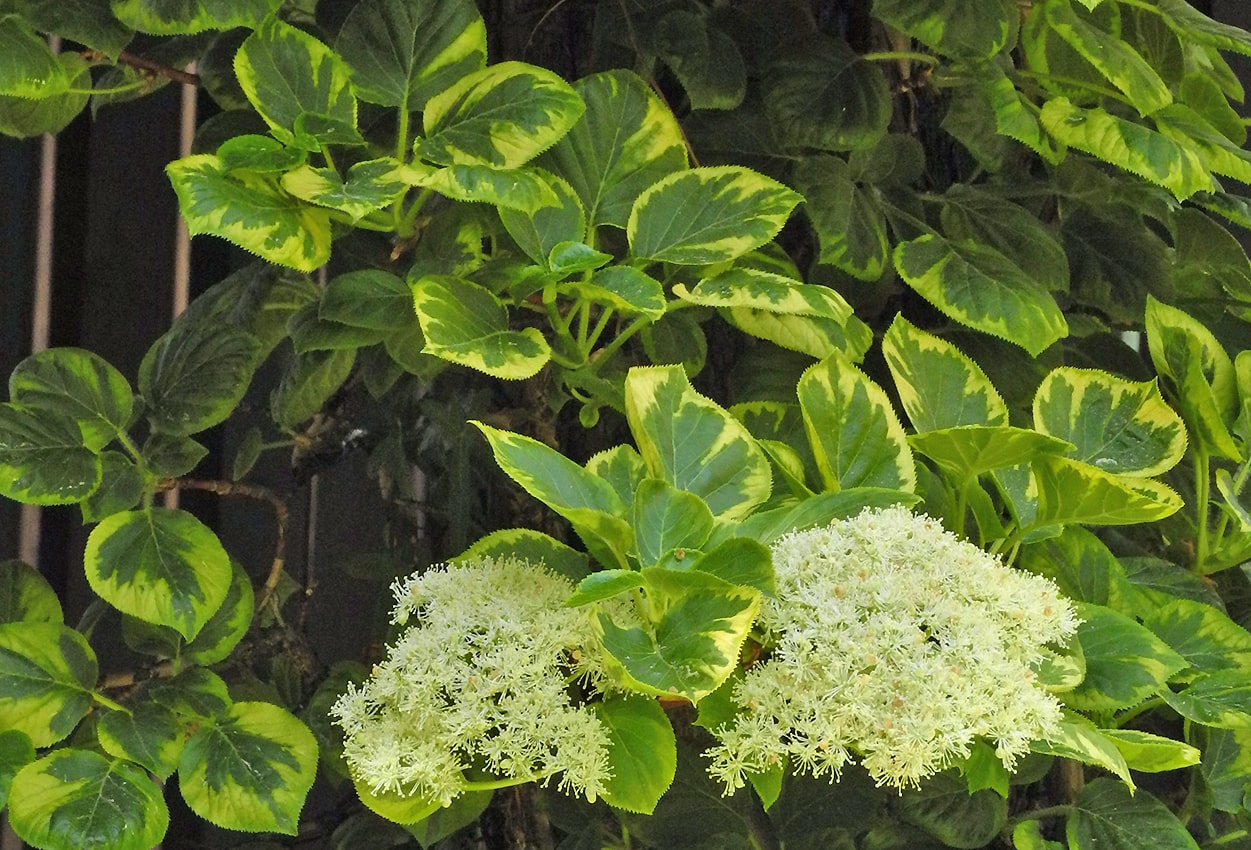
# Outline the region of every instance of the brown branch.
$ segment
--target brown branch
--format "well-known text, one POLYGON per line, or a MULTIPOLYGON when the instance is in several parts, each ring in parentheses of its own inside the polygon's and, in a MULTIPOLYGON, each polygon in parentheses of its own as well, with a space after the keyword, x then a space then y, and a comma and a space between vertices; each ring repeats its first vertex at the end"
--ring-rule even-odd
POLYGON ((108 674, 100 680, 97 686, 98 691, 113 690, 123 688, 129 688, 137 684, 154 679, 168 678, 173 676, 175 671, 173 662, 166 661, 141 670, 108 674))
POLYGON ((157 488, 162 491, 177 488, 205 491, 224 496, 242 496, 266 502, 273 508, 277 525, 274 558, 267 578, 257 600, 256 609, 260 610, 268 603, 276 590, 282 574, 285 562, 286 535, 289 522, 289 511, 286 501, 272 490, 259 485, 216 480, 186 479, 163 479, 157 488))
MULTIPOLYGON (((122 50, 116 59, 119 64, 127 65, 141 70, 153 77, 159 76, 184 85, 195 86, 200 86, 200 77, 196 74, 166 66, 153 60, 122 50)), ((105 61, 105 55, 99 51, 88 50, 83 53, 84 57, 94 63, 105 61)))

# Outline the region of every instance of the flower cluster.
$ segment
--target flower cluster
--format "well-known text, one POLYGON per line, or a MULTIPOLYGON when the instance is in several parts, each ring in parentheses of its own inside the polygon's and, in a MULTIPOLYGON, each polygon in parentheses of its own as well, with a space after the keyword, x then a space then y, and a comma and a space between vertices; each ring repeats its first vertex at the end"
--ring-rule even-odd
POLYGON ((413 623, 397 640, 366 683, 343 694, 330 712, 346 733, 344 756, 357 780, 377 794, 387 792, 418 796, 446 805, 467 787, 463 772, 470 765, 519 782, 545 780, 559 773, 561 786, 595 799, 609 777, 608 732, 590 707, 573 705, 569 684, 581 677, 597 688, 602 677, 581 650, 596 642, 587 610, 562 607, 574 587, 568 580, 521 560, 481 558, 436 568, 395 583, 395 624, 413 623))
POLYGON ((742 785, 745 772, 764 771, 788 757, 795 772, 838 775, 843 766, 857 757, 879 785, 911 786, 967 755, 974 740, 989 741, 1008 770, 1033 741, 1055 735, 1061 714, 1059 702, 1036 683, 1032 667, 1041 659, 1043 644, 1068 637, 1078 625, 1071 605, 1049 580, 1007 568, 995 558, 945 530, 934 520, 897 507, 866 510, 855 518, 785 536, 774 543, 777 597, 767 601, 760 621, 773 643, 766 661, 749 670, 732 692, 741 713, 716 731, 721 744, 710 750, 710 772, 731 791, 742 785))

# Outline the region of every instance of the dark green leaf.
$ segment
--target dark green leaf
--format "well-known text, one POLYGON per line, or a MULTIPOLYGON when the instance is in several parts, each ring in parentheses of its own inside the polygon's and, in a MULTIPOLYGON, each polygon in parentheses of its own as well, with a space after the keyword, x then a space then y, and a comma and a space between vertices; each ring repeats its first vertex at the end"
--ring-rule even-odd
POLYGON ((87 92, 92 82, 90 66, 82 55, 75 52, 61 53, 57 58, 66 78, 72 81, 73 90, 36 99, 20 96, 0 96, 0 133, 20 138, 27 138, 43 134, 61 132, 86 106, 90 96, 87 92))
POLYGON ((746 70, 738 47, 731 38, 710 23, 706 16, 686 9, 674 9, 655 23, 651 41, 656 54, 669 66, 685 91, 692 109, 733 109, 742 102, 746 89, 746 70))
POLYGON ((1186 666, 1186 660, 1146 628, 1127 616, 1102 606, 1081 603, 1077 614, 1084 620, 1079 626, 1076 635, 1086 661, 1087 675, 1080 686, 1061 696, 1066 703, 1079 709, 1106 710, 1131 707, 1164 688, 1168 679, 1186 666))
POLYGON ((492 557, 498 558, 515 557, 546 568, 576 583, 587 577, 589 570, 588 558, 585 553, 576 550, 539 531, 515 528, 495 531, 478 540, 457 559, 492 557))
POLYGON ((158 432, 152 434, 144 443, 141 453, 148 465, 149 472, 153 475, 164 478, 176 478, 190 473, 208 453, 208 448, 189 437, 172 435, 158 432))
POLYGON ((1159 607, 1143 619, 1143 624, 1183 657, 1192 667, 1201 672, 1236 670, 1244 674, 1251 673, 1251 634, 1222 611, 1210 605, 1191 599, 1175 599, 1159 607))
POLYGON ((178 322, 149 349, 141 363, 139 378, 140 389, 147 403, 146 414, 157 430, 173 436, 188 436, 220 423, 232 413, 246 391, 257 363, 259 344, 255 336, 243 330, 214 326, 204 322, 178 322))
POLYGON ((34 410, 11 404, 2 404, 0 408, 0 495, 20 502, 47 505, 79 502, 90 495, 100 483, 102 472, 99 457, 83 444, 83 436, 77 421, 53 410, 34 410))
POLYGON ((297 356, 279 385, 271 395, 270 406, 276 423, 282 428, 294 429, 314 416, 348 378, 356 358, 355 349, 316 351, 297 356))
POLYGON ((18 771, 35 760, 36 752, 29 737, 21 731, 11 729, 0 732, 0 808, 6 807, 13 779, 18 771))
POLYGON ((904 792, 901 802, 901 813, 904 819, 939 839, 948 847, 961 848, 980 848, 986 846, 1003 828, 1007 820, 1007 799, 991 790, 984 790, 971 793, 966 781, 959 777, 944 773, 928 779, 923 790, 904 792))
POLYGON ((133 407, 133 393, 125 378, 102 358, 85 350, 73 348, 54 348, 35 354, 18 364, 9 378, 9 391, 12 402, 36 409, 52 409, 75 419, 82 430, 84 445, 97 452, 114 439, 128 425, 133 407))
POLYGON ((100 718, 97 727, 97 735, 105 752, 112 756, 139 764, 163 781, 169 778, 175 771, 185 738, 184 726, 175 713, 157 705, 147 703, 135 705, 130 711, 110 711, 100 718))
POLYGON ((1198 850, 1198 845, 1181 822, 1168 807, 1146 791, 1132 792, 1121 783, 1105 778, 1097 778, 1084 786, 1078 796, 1066 825, 1066 837, 1072 850, 1140 850, 1146 846, 1156 850, 1198 850))
POLYGON ((48 3, 37 0, 25 0, 16 4, 22 16, 38 31, 57 34, 67 40, 77 42, 100 52, 114 61, 130 41, 134 32, 116 17, 109 3, 102 0, 61 0, 55 3, 48 3))
POLYGON ((138 469, 127 455, 114 451, 105 451, 100 456, 102 474, 100 485, 80 506, 84 523, 97 522, 112 514, 134 508, 143 496, 145 481, 138 469))
POLYGON ((804 158, 796 165, 793 176, 795 188, 807 199, 805 209, 820 242, 820 261, 832 264, 861 280, 872 281, 881 277, 889 257, 885 218, 871 189, 863 188, 854 181, 850 168, 843 160, 832 156, 814 156, 804 158))
POLYGON ((0 564, 0 625, 17 622, 42 622, 59 623, 63 621, 62 609, 57 595, 46 579, 34 568, 19 560, 2 560, 0 564))
POLYGON ((385 335, 383 331, 342 323, 321 317, 318 303, 311 303, 292 314, 288 326, 293 347, 299 356, 314 351, 353 350, 380 343, 385 335))

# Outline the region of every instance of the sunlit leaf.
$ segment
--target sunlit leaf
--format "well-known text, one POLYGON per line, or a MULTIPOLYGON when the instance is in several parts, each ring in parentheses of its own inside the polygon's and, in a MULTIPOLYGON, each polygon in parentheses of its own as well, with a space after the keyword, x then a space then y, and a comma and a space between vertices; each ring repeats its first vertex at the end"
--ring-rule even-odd
POLYGON ((59 623, 64 620, 59 599, 48 581, 34 568, 18 560, 2 560, 0 564, 0 625, 15 622, 44 622, 59 623))
POLYGON ((673 782, 677 759, 674 731, 662 707, 653 699, 613 694, 595 706, 597 716, 609 732, 609 759, 615 770, 604 791, 604 799, 615 808, 646 814, 653 812, 656 804, 673 782))
POLYGON ((209 30, 227 30, 237 27, 255 27, 280 5, 280 0, 111 0, 111 9, 118 20, 138 31, 154 35, 183 35, 209 30))
POLYGON ((95 654, 82 635, 58 622, 10 622, 0 626, 0 729, 22 731, 39 748, 50 746, 68 736, 90 709, 98 671, 95 654))
POLYGON ((1086 677, 1077 688, 1062 695, 1064 702, 1078 709, 1095 710, 1111 710, 1131 707, 1167 687, 1166 682, 1174 674, 1186 667, 1187 661, 1146 628, 1130 617, 1103 606, 1080 603, 1077 610, 1082 622, 1078 627, 1075 639, 1080 643, 1086 663, 1086 677))
POLYGON ((1049 456, 1035 464, 1034 470, 1038 488, 1039 507, 1035 523, 1039 526, 1055 524, 1081 523, 1095 525, 1117 525, 1149 522, 1169 516, 1181 509, 1183 503, 1181 497, 1165 485, 1150 479, 1139 479, 1107 473, 1092 465, 1061 457, 1049 456))
POLYGON ((355 221, 374 211, 384 208, 402 196, 408 189, 407 183, 396 175, 399 162, 388 157, 355 163, 349 168, 346 178, 341 178, 334 169, 303 165, 284 174, 281 179, 281 187, 293 196, 312 203, 346 212, 355 221))

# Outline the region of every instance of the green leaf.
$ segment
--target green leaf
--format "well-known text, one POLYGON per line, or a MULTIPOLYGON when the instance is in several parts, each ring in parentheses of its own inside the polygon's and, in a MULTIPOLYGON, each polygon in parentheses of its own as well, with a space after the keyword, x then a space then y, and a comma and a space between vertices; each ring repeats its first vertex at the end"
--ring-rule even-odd
POLYGON ((745 308, 780 314, 824 317, 844 322, 853 317, 852 307, 834 290, 825 286, 805 284, 780 275, 753 269, 735 268, 701 280, 692 290, 680 283, 673 285, 673 293, 685 301, 704 306, 745 308))
POLYGON ((24 767, 15 777, 9 799, 9 821, 15 833, 24 841, 35 847, 48 848, 109 847, 118 850, 146 850, 160 843, 168 826, 169 814, 159 786, 134 764, 108 759, 94 752, 68 748, 56 751, 24 767))
POLYGON ((497 558, 515 557, 535 565, 540 565, 576 583, 587 577, 590 570, 587 555, 574 549, 541 532, 529 529, 514 528, 497 530, 479 539, 455 560, 492 557, 497 558))
POLYGON ((139 386, 146 403, 145 413, 156 429, 171 436, 187 436, 204 430, 225 420, 239 404, 247 389, 258 360, 259 342, 255 336, 238 328, 217 326, 208 322, 179 321, 149 348, 140 366, 139 386))
POLYGON ((154 35, 183 35, 209 30, 227 30, 237 27, 255 27, 280 5, 280 0, 112 0, 111 9, 118 20, 138 31, 154 35))
POLYGON ((725 540, 696 558, 681 560, 679 569, 697 570, 714 576, 731 584, 754 588, 767 596, 775 596, 775 578, 771 552, 764 543, 745 536, 736 536, 725 540))
POLYGON ((485 66, 487 49, 485 25, 475 5, 467 0, 366 0, 353 8, 344 21, 334 47, 350 68, 353 86, 360 98, 379 105, 400 107, 410 112, 422 111, 431 97, 449 88, 453 83, 485 66))
POLYGON ((1245 55, 1251 55, 1251 33, 1237 27, 1215 21, 1203 14, 1184 0, 1158 0, 1155 4, 1164 20, 1184 41, 1207 45, 1245 55))
POLYGON ((767 457, 743 425, 722 408, 694 391, 680 366, 632 368, 625 381, 625 403, 627 419, 650 475, 704 500, 714 517, 726 520, 741 519, 770 497, 772 478, 767 457))
POLYGON ((203 667, 192 667, 171 678, 152 681, 142 687, 137 696, 144 702, 163 707, 185 719, 200 724, 224 716, 232 704, 225 682, 215 674, 203 667))
POLYGON ((818 493, 791 505, 756 512, 744 520, 731 526, 724 526, 712 535, 711 544, 718 545, 723 542, 721 532, 728 530, 768 545, 786 533, 828 524, 833 520, 854 517, 867 507, 886 507, 898 504, 910 506, 918 502, 918 496, 903 491, 866 487, 857 487, 837 491, 818 493))
POLYGON ((826 489, 839 490, 857 487, 874 487, 911 491, 916 485, 915 465, 902 427, 885 392, 844 357, 836 353, 805 371, 798 384, 797 390, 806 432, 816 459, 818 471, 826 489))
POLYGON ((1080 790, 1066 825, 1066 835, 1070 848, 1077 850, 1138 850, 1147 846, 1157 850, 1198 850, 1198 845, 1182 823, 1167 806, 1146 791, 1133 792, 1122 784, 1105 778, 1095 778, 1080 790))
POLYGON ((192 235, 207 233, 223 238, 274 263, 309 272, 325 264, 330 255, 331 231, 329 213, 323 208, 308 205, 287 194, 272 180, 247 172, 227 174, 220 160, 213 155, 198 154, 171 162, 165 169, 178 196, 180 209, 192 235))
POLYGON ((224 172, 250 171, 262 174, 282 173, 303 165, 308 157, 308 152, 298 148, 286 146, 269 135, 245 134, 229 138, 217 148, 216 155, 224 172))
POLYGON ((881 277, 889 257, 889 243, 887 238, 885 217, 873 193, 857 184, 845 160, 832 156, 812 156, 801 159, 795 166, 792 177, 795 187, 805 198, 805 209, 820 242, 819 261, 829 263, 861 280, 874 281, 881 277))
POLYGON ((677 763, 676 742, 673 729, 662 707, 653 699, 612 694, 595 706, 597 716, 609 733, 609 762, 612 767, 612 777, 606 784, 603 796, 606 802, 618 809, 651 815, 657 803, 673 782, 677 763))
POLYGON ((1031 525, 1038 526, 1078 523, 1094 525, 1117 525, 1150 522, 1170 516, 1182 507, 1182 500, 1175 491, 1152 479, 1139 479, 1109 474, 1093 466, 1065 458, 1049 456, 1034 465, 1039 504, 1037 517, 1031 525))
POLYGON ((662 17, 652 28, 651 47, 670 69, 681 84, 692 109, 734 109, 742 102, 746 92, 746 67, 736 42, 716 25, 710 26, 709 16, 685 9, 675 9, 662 17))
POLYGON ((1158 372, 1173 385, 1175 398, 1193 439, 1216 456, 1237 460, 1242 457, 1226 426, 1234 417, 1237 394, 1233 363, 1220 343, 1208 328, 1185 312, 1148 297, 1146 317, 1147 341, 1152 360, 1158 372))
POLYGON ((1204 118, 1185 104, 1174 104, 1152 115, 1152 119, 1161 133, 1186 148, 1196 151, 1204 165, 1210 172, 1226 175, 1242 182, 1251 181, 1251 154, 1230 140, 1204 118))
POLYGON ((0 95, 37 99, 58 94, 70 85, 70 80, 61 64, 44 39, 33 31, 20 16, 11 15, 0 15, 0 95))
POLYGON ((1100 732, 1119 749, 1131 769, 1146 772, 1163 772, 1197 765, 1200 761, 1200 753, 1198 749, 1183 742, 1133 729, 1104 729, 1100 732))
POLYGON ((904 820, 919 827, 949 847, 962 848, 980 848, 988 845, 1005 826, 1007 819, 1007 799, 994 791, 985 789, 971 794, 966 780, 952 774, 939 774, 927 780, 921 789, 904 792, 900 801, 900 813, 904 820))
POLYGON ((254 593, 251 579, 239 564, 232 562, 232 579, 226 596, 221 605, 196 636, 182 648, 180 657, 190 664, 211 665, 224 661, 244 637, 252 623, 255 604, 254 593))
POLYGON ((399 330, 409 326, 414 320, 411 290, 399 277, 379 269, 363 269, 338 275, 329 281, 319 307, 320 318, 349 326, 377 330, 399 330))
POLYGON ((1181 201, 1198 192, 1213 191, 1214 186, 1210 175, 1194 150, 1142 125, 1117 117, 1100 108, 1084 109, 1073 104, 1065 96, 1047 100, 1042 109, 1040 120, 1047 131, 1061 143, 1076 148, 1170 190, 1181 201))
POLYGON ((998 133, 1026 145, 1046 161, 1054 165, 1064 159, 1064 152, 1043 130, 1035 105, 1025 92, 1021 91, 998 64, 992 62, 980 65, 977 83, 993 114, 998 133))
POLYGON ((28 736, 20 731, 11 729, 0 732, 0 808, 6 807, 14 776, 24 767, 35 760, 36 752, 28 736))
POLYGON ((418 141, 414 150, 422 157, 441 165, 484 165, 508 169, 523 165, 559 141, 582 116, 585 106, 573 88, 551 71, 521 62, 505 61, 464 76, 427 102, 423 115, 426 138, 418 141))
POLYGON ((722 316, 733 326, 752 336, 769 341, 783 348, 821 359, 839 352, 854 362, 860 362, 872 344, 872 330, 854 315, 842 321, 819 316, 783 314, 748 306, 734 306, 721 309, 722 316))
POLYGON ((874 12, 876 16, 938 51, 950 55, 971 58, 990 58, 1003 50, 1015 29, 1012 16, 1018 13, 1016 8, 1008 3, 983 0, 941 0, 933 3, 919 4, 903 0, 874 0, 874 12))
POLYGON ((203 727, 188 740, 181 755, 178 771, 179 783, 185 801, 196 814, 217 826, 252 832, 277 832, 294 836, 297 831, 299 814, 316 773, 318 747, 310 730, 294 716, 277 706, 261 702, 239 702, 217 723, 203 727))
MULTIPOLYGON (((492 800, 494 791, 469 791, 456 797, 450 805, 440 808, 416 823, 405 825, 405 832, 414 837, 422 847, 433 847, 436 843, 478 820, 492 800)), ((376 826, 370 833, 371 839, 376 833, 376 826)))
POLYGON ((89 535, 84 560, 87 579, 93 590, 117 609, 145 621, 171 627, 189 641, 195 637, 223 603, 231 583, 232 565, 215 534, 189 513, 175 509, 153 508, 115 514, 103 520, 89 535))
POLYGON ((91 68, 86 59, 78 52, 65 52, 56 57, 58 63, 73 89, 35 99, 23 96, 0 96, 0 133, 20 138, 28 138, 47 133, 58 133, 86 108, 90 95, 86 92, 92 85, 91 68))
POLYGON ((526 213, 534 213, 558 203, 558 198, 551 186, 538 172, 527 168, 501 168, 490 165, 469 163, 452 165, 437 170, 422 178, 421 185, 455 200, 493 204, 502 209, 511 209, 526 213))
POLYGON ((658 322, 665 314, 666 300, 663 285, 654 278, 629 266, 613 265, 595 272, 589 281, 572 281, 561 285, 559 290, 562 295, 567 295, 605 305, 628 315, 641 315, 658 322))
POLYGON ((9 391, 12 402, 30 407, 56 410, 76 420, 82 430, 84 444, 93 451, 98 451, 114 439, 126 426, 130 419, 133 407, 133 393, 126 379, 101 357, 85 350, 73 348, 54 348, 32 355, 17 365, 9 378, 9 391))
POLYGON ((19 560, 2 560, 0 564, 0 625, 17 622, 39 622, 62 623, 63 615, 59 599, 48 581, 34 568, 19 560))
POLYGON ((984 243, 1000 252, 1019 268, 1027 271, 1050 291, 1068 291, 1070 277, 1069 260, 1056 236, 1039 218, 1037 214, 989 190, 957 182, 944 193, 940 213, 944 234, 950 241, 961 243, 972 241, 984 243))
POLYGON ((455 363, 473 368, 498 378, 521 379, 533 376, 550 360, 551 350, 541 333, 536 328, 525 328, 519 331, 510 330, 507 309, 489 290, 461 278, 443 275, 426 275, 413 285, 414 304, 426 341, 425 352, 455 363))
POLYGON ((1065 703, 1078 709, 1100 711, 1128 708, 1167 688, 1166 680, 1186 666, 1186 660, 1146 628, 1127 616, 1108 608, 1088 603, 1078 603, 1078 615, 1084 620, 1078 627, 1075 638, 1080 643, 1086 662, 1086 677, 1080 686, 1061 696, 1065 703))
POLYGON ((286 192, 301 200, 347 213, 355 222, 372 212, 382 209, 402 197, 408 189, 408 184, 396 174, 401 163, 391 158, 385 157, 356 163, 349 168, 346 178, 341 178, 333 168, 315 168, 306 164, 281 175, 281 186, 286 192))
POLYGON ((305 140, 297 138, 296 122, 303 114, 315 114, 354 129, 356 123, 356 101, 351 88, 347 66, 338 55, 312 36, 274 17, 269 17, 242 44, 235 56, 234 67, 238 81, 249 101, 269 126, 273 135, 285 144, 306 147, 305 140))
POLYGON ((37 0, 16 3, 22 17, 38 32, 55 33, 67 40, 79 43, 102 53, 114 62, 132 38, 135 32, 115 17, 115 12, 102 0, 63 0, 57 3, 44 3, 37 0))
POLYGON ((1098 27, 1094 21, 1075 12, 1067 0, 1053 0, 1045 5, 1045 17, 1053 30, 1115 86, 1122 91, 1142 116, 1149 115, 1170 104, 1173 99, 1168 85, 1136 50, 1113 34, 1098 27))
POLYGON ((990 426, 966 425, 918 433, 908 437, 908 443, 916 451, 932 460, 961 487, 983 473, 1029 463, 1039 458, 1064 454, 1071 449, 1071 444, 1032 430, 1007 426, 990 426))
POLYGON ((1089 720, 1084 717, 1066 712, 1065 716, 1060 722, 1058 732, 1048 740, 1035 740, 1030 744, 1032 752, 1072 759, 1106 769, 1121 779, 1132 792, 1135 787, 1132 776, 1120 749, 1089 720))
POLYGON ((618 496, 622 505, 632 504, 635 490, 647 476, 647 468, 642 458, 632 446, 620 445, 597 453, 590 458, 585 465, 585 470, 594 476, 603 479, 609 483, 618 496))
POLYGON ((1024 546, 1021 551, 1020 567, 1053 580, 1064 595, 1074 600, 1107 606, 1127 614, 1132 613, 1133 590, 1120 563, 1103 542, 1091 531, 1075 525, 1066 527, 1060 535, 1024 546))
POLYGON ((590 75, 574 83, 574 89, 586 105, 586 112, 569 133, 539 160, 542 165, 566 180, 581 200, 589 228, 604 224, 625 228, 636 198, 659 179, 687 167, 687 156, 683 133, 673 115, 642 78, 628 71, 618 70, 590 75))
POLYGON ((762 83, 765 109, 779 140, 788 147, 838 151, 870 148, 885 136, 892 112, 892 102, 886 78, 876 66, 863 58, 840 39, 823 37, 818 40, 809 40, 802 51, 784 51, 765 65, 762 83))
POLYGON ((1019 268, 1001 253, 983 244, 975 242, 954 243, 933 234, 928 234, 896 246, 893 256, 895 266, 904 281, 935 307, 956 321, 1020 346, 1035 357, 1068 332, 1067 323, 1055 300, 1042 283, 1019 268))
POLYGON ((293 430, 317 414, 325 403, 347 380, 356 358, 355 349, 314 351, 298 355, 271 396, 270 405, 275 422, 281 428, 293 430))
POLYGON ((175 772, 184 742, 185 727, 175 713, 165 708, 151 704, 136 704, 128 711, 109 711, 99 720, 96 731, 101 746, 107 754, 139 764, 163 781, 167 779, 175 772))
MULTIPOLYGON (((175 478, 186 475, 192 471, 208 453, 207 447, 188 437, 174 436, 155 431, 145 440, 141 452, 147 464, 147 473, 160 478, 175 478)), ((119 509, 124 510, 134 506, 132 502, 119 509)), ((128 483, 123 479, 122 484, 124 488, 128 488, 128 483)), ((108 454, 115 457, 118 453, 112 452, 108 454)), ((124 497, 130 493, 122 493, 124 497)))
POLYGON ((566 607, 577 607, 611 598, 625 592, 641 588, 645 583, 641 574, 635 569, 607 569, 595 572, 583 578, 579 583, 575 591, 565 602, 566 607))
POLYGON ((1219 811, 1238 812, 1244 809, 1248 771, 1251 770, 1251 730, 1209 728, 1200 726, 1193 729, 1193 736, 1203 752, 1203 759, 1200 766, 1202 777, 1211 792, 1212 806, 1219 811))
POLYGON ((1236 670, 1246 674, 1251 673, 1251 633, 1217 608, 1192 599, 1175 599, 1157 607, 1143 619, 1143 624, 1183 657, 1196 671, 1205 672, 1236 670))
POLYGON ((649 568, 644 571, 648 598, 653 614, 651 623, 621 629, 603 611, 598 614, 597 624, 603 646, 609 655, 604 659, 609 674, 625 689, 655 696, 678 696, 695 703, 719 687, 737 667, 739 651, 760 608, 761 596, 757 590, 733 585, 705 573, 649 568))
POLYGON ((90 709, 98 671, 95 654, 81 634, 57 622, 10 622, 0 626, 0 729, 25 732, 37 748, 47 747, 60 741, 70 734, 90 709))
POLYGON ((1155 382, 1132 382, 1103 371, 1062 367, 1048 373, 1033 400, 1034 425, 1038 431, 1070 442, 1076 447, 1070 456, 1108 472, 1127 475, 1152 476, 1163 474, 1181 460, 1187 445, 1185 428, 1181 419, 1164 401, 1155 382))
POLYGON ((882 351, 893 378, 903 407, 915 430, 922 432, 968 425, 1002 426, 1008 424, 1008 412, 1005 402, 980 367, 952 344, 918 328, 898 314, 882 339, 882 351))
POLYGON ((586 216, 580 200, 571 185, 561 177, 536 169, 532 175, 547 184, 555 202, 536 207, 527 214, 520 209, 503 206, 499 209, 500 218, 509 234, 523 251, 537 264, 550 270, 550 257, 556 246, 564 242, 584 240, 587 232, 586 216))
POLYGON ((102 472, 99 457, 83 444, 83 436, 77 421, 54 410, 33 410, 7 403, 0 405, 0 495, 23 503, 49 505, 79 502, 89 496, 100 483, 102 472))
POLYGON ((660 563, 670 551, 681 548, 700 549, 711 533, 714 523, 712 512, 701 498, 657 478, 645 478, 634 493, 632 522, 636 549, 641 566, 654 566, 660 563))
POLYGON ((352 350, 380 343, 386 336, 387 332, 343 324, 322 318, 318 304, 314 302, 306 305, 292 314, 288 322, 288 329, 293 348, 298 355, 314 351, 352 350))
POLYGON ((574 524, 575 528, 596 554, 606 566, 626 568, 626 554, 632 543, 632 532, 624 518, 628 508, 608 481, 580 467, 553 449, 531 438, 497 429, 475 422, 486 438, 501 469, 528 492, 574 524))
POLYGON ((697 168, 671 175, 655 183, 639 196, 630 214, 627 230, 632 256, 650 260, 693 265, 709 264, 731 260, 766 243, 778 233, 792 210, 803 198, 776 181, 745 168, 734 166, 697 168))
POLYGON ((1251 685, 1244 671, 1228 669, 1202 675, 1182 691, 1175 693, 1168 689, 1161 691, 1161 696, 1178 714, 1190 721, 1212 727, 1231 729, 1251 729, 1251 685))

